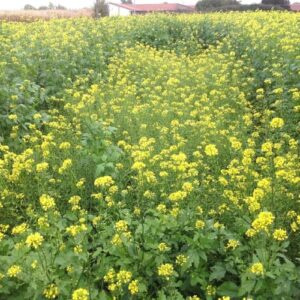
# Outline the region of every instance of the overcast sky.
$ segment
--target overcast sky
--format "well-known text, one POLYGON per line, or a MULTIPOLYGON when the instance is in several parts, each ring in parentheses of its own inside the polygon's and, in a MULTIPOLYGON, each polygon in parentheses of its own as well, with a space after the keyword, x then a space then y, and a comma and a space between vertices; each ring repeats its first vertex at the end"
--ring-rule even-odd
MULTIPOLYGON (((44 5, 48 5, 49 0, 0 0, 0 10, 22 9, 25 4, 30 4, 37 7, 44 5)), ((53 0, 52 3, 56 4, 60 4, 68 8, 72 8, 77 9, 75 8, 91 7, 96 0, 53 0)), ((170 3, 193 4, 197 3, 197 0, 136 0, 135 2, 136 4, 157 3, 169 2, 170 3)), ((262 0, 242 0, 242 3, 250 3, 259 2, 262 0)), ((113 2, 117 3, 121 0, 112 0, 107 2, 113 2)), ((296 0, 291 0, 291 3, 298 1, 296 0)))

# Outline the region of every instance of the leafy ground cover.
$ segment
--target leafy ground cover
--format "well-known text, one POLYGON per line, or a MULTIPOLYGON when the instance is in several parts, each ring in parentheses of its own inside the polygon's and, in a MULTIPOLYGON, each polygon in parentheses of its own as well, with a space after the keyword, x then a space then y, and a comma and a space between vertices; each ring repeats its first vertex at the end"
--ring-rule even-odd
POLYGON ((257 12, 174 16, 162 15, 126 18, 83 19, 40 21, 31 23, 0 23, 0 221, 0 299, 70 299, 75 300, 106 299, 296 299, 300 297, 299 233, 300 227, 299 191, 300 33, 300 15, 284 12, 257 12))

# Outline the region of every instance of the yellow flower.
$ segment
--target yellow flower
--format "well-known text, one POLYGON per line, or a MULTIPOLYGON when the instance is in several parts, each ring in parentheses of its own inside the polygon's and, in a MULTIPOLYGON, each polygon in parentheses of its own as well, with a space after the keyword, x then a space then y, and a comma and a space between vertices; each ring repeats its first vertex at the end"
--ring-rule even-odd
POLYGON ((131 168, 134 170, 138 171, 143 169, 147 166, 142 162, 135 162, 132 166, 131 168))
POLYGON ((10 267, 7 272, 8 277, 17 277, 22 271, 21 267, 18 265, 14 265, 10 267))
POLYGON ((171 193, 168 198, 169 198, 170 201, 179 201, 185 199, 187 196, 187 192, 183 191, 176 191, 178 192, 171 193))
POLYGON ((181 255, 176 256, 176 264, 180 265, 181 266, 182 266, 186 263, 188 258, 184 255, 180 254, 181 255))
POLYGON ((69 149, 71 146, 72 145, 68 142, 63 142, 59 145, 59 149, 66 150, 64 149, 69 149))
POLYGON ((284 120, 281 118, 280 118, 276 117, 278 118, 273 118, 270 123, 270 127, 275 128, 280 128, 284 126, 284 120))
POLYGON ((122 240, 120 234, 115 234, 112 238, 111 243, 116 246, 118 246, 122 244, 122 240))
POLYGON ((263 275, 264 273, 264 268, 262 263, 258 262, 257 263, 253 263, 251 267, 250 268, 250 272, 256 275, 263 275))
POLYGON ((158 275, 164 277, 168 280, 171 275, 173 274, 174 270, 173 265, 168 263, 167 264, 163 264, 158 267, 158 275))
POLYGON ((141 213, 141 209, 137 207, 135 207, 133 213, 134 215, 139 216, 141 213))
POLYGON ((128 290, 130 291, 131 295, 133 295, 137 294, 139 290, 138 285, 138 280, 134 280, 130 282, 128 286, 128 290))
POLYGON ((92 224, 95 226, 97 226, 101 220, 101 217, 99 216, 95 217, 92 219, 92 224))
POLYGON ((118 285, 114 283, 113 283, 109 285, 108 288, 109 291, 114 292, 116 289, 117 291, 118 285))
POLYGON ((204 228, 205 224, 206 223, 202 220, 197 220, 195 224, 195 226, 197 229, 201 229, 204 228))
POLYGON ((247 230, 245 234, 246 234, 247 237, 251 237, 255 236, 256 232, 253 228, 251 228, 247 230))
POLYGON ((79 189, 83 187, 85 183, 86 179, 85 181, 85 178, 81 178, 76 184, 76 187, 79 189))
POLYGON ((260 212, 258 216, 252 223, 252 227, 256 232, 263 231, 268 231, 268 227, 272 224, 275 218, 271 212, 260 212))
POLYGON ((192 183, 188 182, 185 182, 182 187, 183 191, 188 192, 186 193, 191 193, 189 192, 193 191, 193 187, 192 183))
POLYGON ((216 288, 214 286, 210 285, 208 285, 206 289, 206 292, 208 296, 212 296, 216 294, 216 288))
POLYGON ((39 173, 47 170, 49 166, 50 165, 46 162, 43 162, 36 165, 36 171, 39 173))
POLYGON ((239 150, 240 149, 242 145, 241 142, 240 143, 236 137, 232 137, 228 140, 230 140, 232 148, 235 150, 239 150))
POLYGON ((122 270, 120 271, 119 271, 116 277, 117 277, 118 282, 122 284, 126 284, 130 281, 132 277, 132 273, 128 271, 122 270))
POLYGON ((104 277, 104 281, 107 282, 114 282, 116 275, 116 273, 112 267, 104 277))
POLYGON ((34 247, 32 248, 36 249, 40 246, 41 246, 42 243, 44 239, 42 235, 40 233, 36 232, 37 233, 30 234, 27 238, 25 243, 30 247, 34 247))
POLYGON ((40 228, 47 228, 51 225, 49 225, 47 217, 40 217, 37 222, 40 228))
POLYGON ((46 211, 55 207, 55 203, 54 198, 51 197, 51 196, 44 194, 41 196, 40 196, 39 200, 43 210, 46 211))
POLYGON ((126 232, 128 229, 128 223, 126 221, 122 220, 121 220, 117 222, 116 221, 115 228, 118 232, 126 232))
POLYGON ((83 252, 83 250, 82 246, 78 245, 76 245, 73 249, 73 250, 75 254, 79 254, 83 252))
POLYGON ((22 223, 22 224, 15 226, 12 230, 12 234, 14 234, 15 235, 24 233, 28 228, 28 225, 26 223, 22 223))
POLYGON ((273 144, 272 142, 266 142, 262 144, 261 150, 264 152, 270 153, 272 152, 273 144))
POLYGON ((95 180, 94 185, 97 187, 109 187, 113 185, 114 183, 114 181, 111 176, 102 176, 104 177, 100 177, 95 180))
POLYGON ((74 237, 80 233, 86 231, 87 229, 87 228, 86 224, 81 224, 79 225, 72 225, 66 228, 66 232, 73 236, 74 237))
POLYGON ((206 146, 205 149, 205 154, 208 156, 214 156, 218 155, 218 150, 214 144, 210 144, 206 146))
POLYGON ((10 114, 8 117, 8 119, 12 121, 16 121, 18 118, 19 117, 15 114, 10 114))
POLYGON ((44 298, 50 299, 54 299, 59 295, 59 291, 57 286, 55 284, 51 284, 46 288, 44 289, 43 294, 46 297, 44 298))
POLYGON ((43 116, 39 113, 36 113, 33 115, 33 119, 36 120, 43 118, 41 117, 43 116))
POLYGON ((171 209, 171 212, 170 212, 173 217, 177 217, 179 213, 179 208, 177 207, 175 207, 171 209))
POLYGON ((58 171, 59 174, 62 174, 68 169, 72 166, 72 161, 71 159, 68 159, 64 160, 61 166, 58 171))
POLYGON ((232 250, 236 249, 239 245, 240 244, 239 241, 232 239, 230 239, 227 244, 226 247, 228 249, 232 249, 232 250))
POLYGON ((276 229, 273 234, 273 237, 275 240, 282 241, 286 240, 288 238, 287 233, 287 231, 283 229, 276 229))
POLYGON ((170 250, 170 246, 169 248, 166 243, 160 243, 158 246, 159 251, 164 252, 170 250))
POLYGON ((76 290, 72 293, 72 300, 88 300, 89 298, 89 294, 88 290, 81 288, 80 288, 76 290))
POLYGON ((9 227, 9 225, 0 224, 0 232, 5 233, 8 231, 9 227))
POLYGON ((81 199, 81 197, 76 195, 77 196, 74 196, 70 197, 69 201, 67 202, 74 206, 77 206, 79 203, 81 199))
POLYGON ((31 268, 33 269, 37 269, 36 268, 38 264, 38 261, 36 260, 34 260, 31 264, 31 268))
POLYGON ((158 211, 162 213, 166 213, 167 209, 165 204, 160 204, 156 207, 157 211, 158 211))

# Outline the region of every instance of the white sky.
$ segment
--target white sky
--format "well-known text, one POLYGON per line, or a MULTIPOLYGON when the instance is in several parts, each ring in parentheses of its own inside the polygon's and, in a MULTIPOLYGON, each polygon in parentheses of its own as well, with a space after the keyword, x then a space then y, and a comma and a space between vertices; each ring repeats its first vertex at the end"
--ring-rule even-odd
MULTIPOLYGON (((74 9, 78 8, 91 7, 96 0, 55 0, 51 1, 47 0, 0 0, 0 10, 7 10, 22 9, 25 4, 30 4, 37 7, 44 5, 48 5, 50 1, 55 4, 60 4, 68 8, 74 8, 74 9)), ((193 4, 197 3, 197 0, 136 0, 135 2, 136 4, 159 3, 169 2, 170 3, 193 4)), ((255 3, 260 2, 260 0, 242 0, 241 3, 255 3)), ((111 0, 107 2, 113 2, 117 3, 121 0, 111 0)), ((300 0, 291 0, 291 3, 299 1, 300 0)))

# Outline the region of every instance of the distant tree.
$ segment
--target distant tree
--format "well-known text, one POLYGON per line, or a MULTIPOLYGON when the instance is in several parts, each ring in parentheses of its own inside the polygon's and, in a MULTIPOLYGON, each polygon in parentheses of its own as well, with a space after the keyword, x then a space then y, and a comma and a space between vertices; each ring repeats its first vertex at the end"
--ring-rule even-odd
POLYGON ((35 10, 37 9, 33 6, 29 4, 27 4, 24 6, 24 10, 35 10))
POLYGON ((66 10, 67 8, 59 4, 56 6, 56 9, 61 10, 66 10))
POLYGON ((37 9, 42 10, 48 10, 49 9, 48 6, 41 6, 37 9))
POLYGON ((48 7, 48 9, 52 10, 57 8, 55 6, 52 2, 49 2, 48 7))
POLYGON ((239 5, 241 4, 236 0, 199 0, 196 5, 196 9, 199 11, 208 9, 212 8, 216 8, 224 6, 228 6, 239 5))
POLYGON ((271 5, 278 6, 286 8, 290 6, 290 4, 289 0, 262 0, 262 2, 261 3, 265 5, 271 5))
POLYGON ((108 5, 105 2, 105 0, 96 0, 94 7, 94 14, 95 18, 97 18, 107 16, 109 15, 108 5))
POLYGON ((132 0, 122 0, 120 1, 124 4, 132 4, 132 0))

